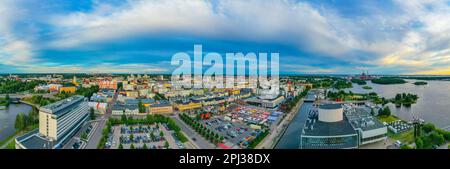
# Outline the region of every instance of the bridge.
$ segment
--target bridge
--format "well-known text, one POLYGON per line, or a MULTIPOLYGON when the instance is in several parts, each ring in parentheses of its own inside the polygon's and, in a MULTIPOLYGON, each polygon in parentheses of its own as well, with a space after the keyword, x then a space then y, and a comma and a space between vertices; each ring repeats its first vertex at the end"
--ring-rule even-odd
MULTIPOLYGON (((23 99, 21 98, 32 96, 32 94, 9 94, 9 97, 12 99, 23 99)), ((5 98, 7 94, 0 94, 0 98, 5 98)))

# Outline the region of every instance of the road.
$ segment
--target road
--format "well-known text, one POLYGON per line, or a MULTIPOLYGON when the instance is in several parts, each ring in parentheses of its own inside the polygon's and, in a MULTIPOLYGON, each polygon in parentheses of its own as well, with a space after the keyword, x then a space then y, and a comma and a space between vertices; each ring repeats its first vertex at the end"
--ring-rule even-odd
POLYGON ((64 145, 62 149, 73 149, 73 147, 74 143, 75 143, 80 140, 80 138, 82 134, 83 133, 84 133, 89 125, 89 123, 85 123, 69 141, 64 145))
POLYGON ((193 130, 188 126, 180 119, 178 115, 177 115, 173 117, 178 126, 179 126, 184 133, 186 133, 187 137, 194 138, 197 140, 192 142, 197 145, 199 149, 216 149, 216 146, 211 143, 205 139, 193 130))
POLYGON ((92 135, 85 148, 86 149, 97 149, 97 147, 102 137, 102 132, 106 125, 106 121, 108 120, 112 113, 112 110, 113 106, 116 102, 118 95, 118 94, 117 90, 112 100, 108 105, 108 108, 104 116, 98 117, 101 118, 96 120, 98 120, 98 124, 95 128, 92 135))

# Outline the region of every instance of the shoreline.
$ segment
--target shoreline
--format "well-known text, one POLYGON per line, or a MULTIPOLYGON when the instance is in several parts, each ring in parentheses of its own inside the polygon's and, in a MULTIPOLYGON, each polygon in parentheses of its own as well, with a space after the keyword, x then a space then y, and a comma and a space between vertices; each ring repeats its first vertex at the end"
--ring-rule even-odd
POLYGON ((269 134, 271 135, 266 136, 266 138, 256 146, 256 149, 274 149, 282 137, 285 133, 289 125, 298 113, 300 109, 304 102, 304 100, 302 97, 296 105, 280 122, 276 127, 276 129, 269 134))

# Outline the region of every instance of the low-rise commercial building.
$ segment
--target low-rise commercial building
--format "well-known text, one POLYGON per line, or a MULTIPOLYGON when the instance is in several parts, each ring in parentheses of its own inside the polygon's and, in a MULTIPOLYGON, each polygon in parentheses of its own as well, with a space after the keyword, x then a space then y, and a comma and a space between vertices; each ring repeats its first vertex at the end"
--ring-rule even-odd
POLYGON ((169 114, 173 113, 173 107, 168 101, 162 100, 160 101, 158 101, 154 104, 149 107, 149 113, 154 114, 169 114))
POLYGON ((196 101, 192 100, 194 101, 184 102, 178 102, 174 104, 176 105, 174 105, 177 110, 178 108, 178 111, 192 110, 195 109, 200 108, 202 107, 202 103, 200 101, 196 101))
POLYGON ((61 87, 60 89, 60 93, 75 93, 77 89, 75 86, 71 86, 69 87, 61 87))

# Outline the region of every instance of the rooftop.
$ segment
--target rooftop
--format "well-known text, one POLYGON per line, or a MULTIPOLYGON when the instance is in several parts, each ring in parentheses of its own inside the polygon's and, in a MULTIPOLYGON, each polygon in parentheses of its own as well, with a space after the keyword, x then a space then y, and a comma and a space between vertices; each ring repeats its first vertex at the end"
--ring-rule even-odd
POLYGON ((30 149, 48 149, 51 148, 47 146, 52 145, 50 141, 40 136, 39 135, 39 129, 36 129, 22 136, 16 138, 16 140, 22 144, 25 148, 30 149))
POLYGON ((125 102, 126 105, 138 105, 139 104, 139 100, 137 99, 126 99, 125 102))
POLYGON ((320 105, 319 108, 322 109, 338 109, 342 108, 341 104, 323 104, 325 105, 320 105))
POLYGON ((381 122, 370 114, 369 110, 367 110, 361 107, 357 107, 355 108, 350 109, 346 111, 345 110, 345 115, 349 120, 354 128, 359 128, 363 130, 364 131, 376 129, 385 127, 381 122))
POLYGON ((313 118, 309 118, 306 122, 303 131, 302 135, 313 136, 332 136, 347 135, 356 134, 356 132, 348 121, 348 120, 344 118, 344 120, 337 122, 322 122, 318 120, 313 120, 313 118))
POLYGON ((80 103, 84 100, 84 97, 79 95, 76 95, 60 101, 44 106, 40 108, 40 111, 56 115, 62 115, 68 112, 69 112, 80 103))
POLYGON ((169 102, 165 100, 161 100, 156 103, 157 104, 152 105, 152 107, 162 107, 171 106, 170 102, 169 102))

